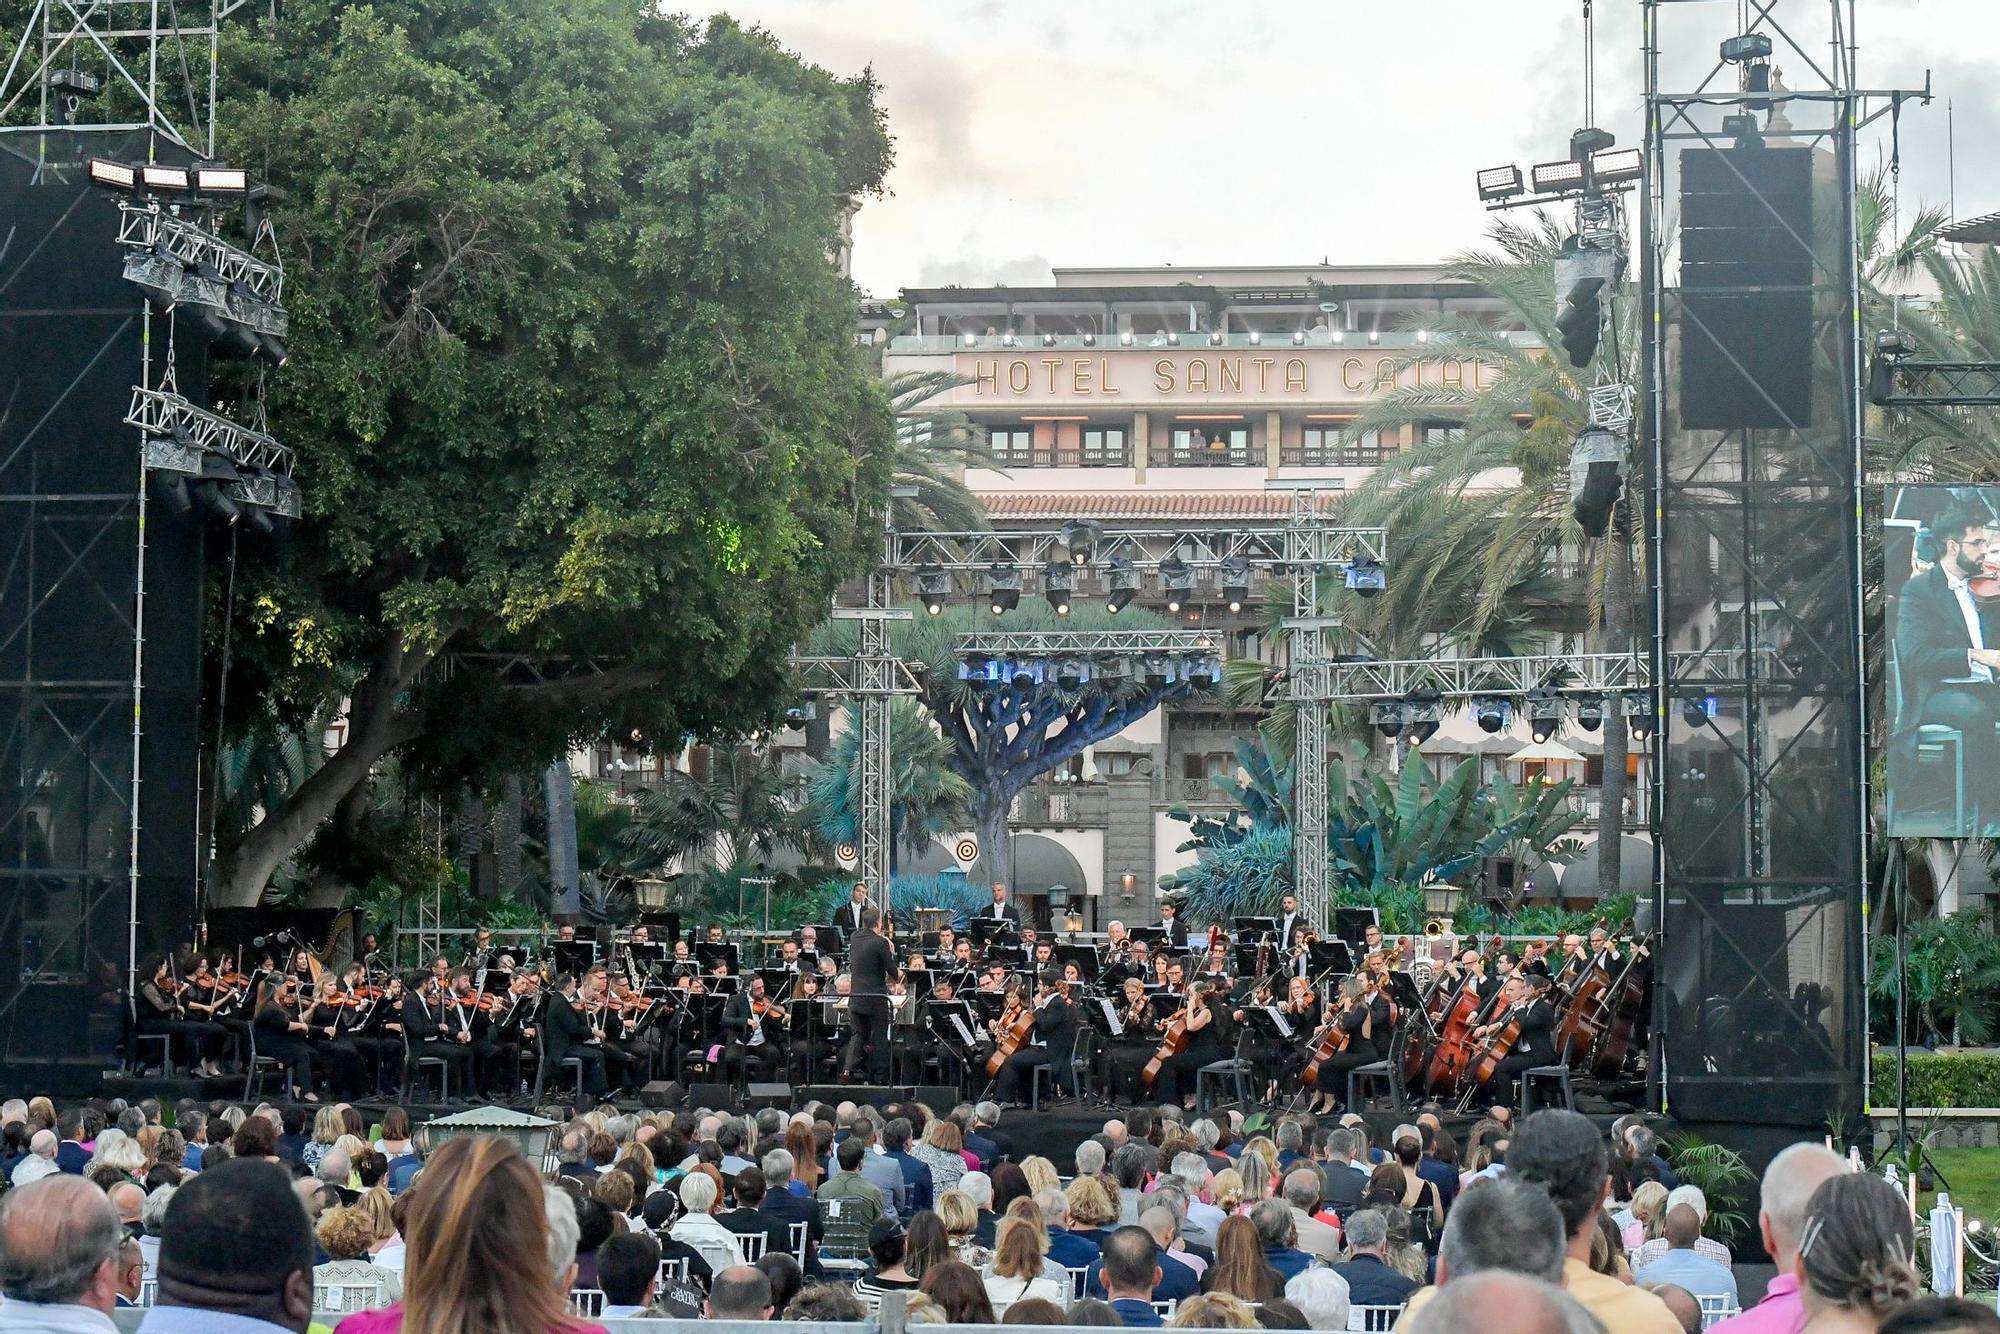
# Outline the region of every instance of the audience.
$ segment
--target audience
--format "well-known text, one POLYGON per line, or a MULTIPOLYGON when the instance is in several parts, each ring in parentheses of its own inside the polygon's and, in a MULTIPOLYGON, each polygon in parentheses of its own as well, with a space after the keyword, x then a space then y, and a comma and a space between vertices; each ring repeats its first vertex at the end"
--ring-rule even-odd
POLYGON ((768 1320, 772 1318, 774 1303, 771 1281, 763 1270, 753 1266, 735 1266, 717 1275, 711 1287, 704 1315, 711 1319, 750 1320, 768 1320))
POLYGON ((310 1323, 313 1306, 313 1236, 283 1169, 258 1160, 233 1160, 204 1171, 176 1192, 166 1213, 158 1263, 158 1291, 139 1329, 154 1334, 208 1334, 226 1323, 233 1330, 254 1334, 259 1325, 303 1333, 310 1323))
POLYGON ((598 1285, 604 1295, 604 1304, 599 1314, 606 1319, 634 1317, 647 1313, 654 1305, 662 1251, 657 1240, 643 1232, 614 1235, 600 1247, 597 1264, 598 1285))
POLYGON ((1152 1304, 1152 1293, 1161 1276, 1156 1243, 1150 1234, 1137 1226, 1118 1227, 1107 1236, 1102 1248, 1101 1279, 1111 1307, 1127 1327, 1161 1327, 1164 1322, 1152 1304))
POLYGON ((1345 1330, 1348 1325, 1351 1302, 1351 1292, 1344 1278, 1331 1268, 1312 1268, 1285 1284, 1284 1298, 1302 1314, 1308 1328, 1316 1330, 1345 1330))
POLYGON ((1875 1331, 1886 1316, 1918 1295, 1922 1286, 1914 1264, 1915 1246, 1913 1226, 1904 1197, 1884 1180, 1869 1173, 1847 1173, 1823 1180, 1808 1201, 1795 1264, 1806 1318, 1804 1328, 1814 1334, 1842 1334, 1846 1331, 1875 1331))
POLYGON ((993 1309, 984 1284, 974 1269, 960 1261, 950 1260, 932 1268, 925 1274, 920 1290, 943 1309, 946 1322, 955 1324, 966 1323, 989 1324, 996 1323, 993 1309))
POLYGON ((1333 1272, 1345 1281, 1352 1304, 1362 1306, 1394 1306, 1406 1302, 1419 1284, 1389 1266, 1384 1255, 1389 1242, 1388 1220, 1379 1209, 1363 1209, 1349 1216, 1345 1231, 1347 1260, 1333 1267, 1333 1272))
POLYGON ((1668 1206, 1663 1219, 1663 1237, 1669 1247, 1665 1254, 1636 1268, 1633 1277, 1635 1282, 1645 1286, 1664 1284, 1677 1286, 1697 1299, 1719 1299, 1732 1309, 1739 1306, 1737 1284, 1730 1268, 1698 1253, 1694 1247, 1701 1238, 1701 1217, 1690 1203, 1679 1203, 1668 1206))
POLYGON ((1805 1323, 1798 1271, 1798 1255, 1808 1202, 1821 1183, 1848 1170, 1845 1160, 1821 1144, 1803 1143, 1788 1147, 1773 1158, 1762 1176, 1758 1222, 1763 1245, 1778 1270, 1758 1305, 1712 1327, 1727 1334, 1793 1334, 1805 1323))
POLYGON ((1462 1334, 1471 1329, 1483 1334, 1612 1334, 1627 1326, 1600 1322, 1578 1299, 1555 1285, 1528 1275, 1493 1269, 1448 1284, 1419 1312, 1409 1314, 1396 1326, 1396 1334, 1462 1334))
POLYGON ((993 1259, 980 1275, 993 1311, 1003 1315, 1014 1302, 1037 1298, 1057 1303, 1066 1302, 1069 1296, 1068 1279, 1048 1277, 1044 1271, 1047 1254, 1047 1239, 1036 1224, 1011 1215, 999 1223, 993 1259))
POLYGON ((0 1209, 0 1296, 0 1331, 110 1330, 109 1314, 117 1305, 121 1250, 128 1236, 103 1190, 78 1175, 57 1174, 9 1192, 0 1209))
POLYGON ((1201 1291, 1228 1293, 1247 1301, 1258 1302, 1277 1294, 1288 1281, 1267 1260, 1255 1225, 1250 1218, 1239 1215, 1225 1219, 1218 1238, 1215 1263, 1207 1268, 1201 1279, 1201 1291))

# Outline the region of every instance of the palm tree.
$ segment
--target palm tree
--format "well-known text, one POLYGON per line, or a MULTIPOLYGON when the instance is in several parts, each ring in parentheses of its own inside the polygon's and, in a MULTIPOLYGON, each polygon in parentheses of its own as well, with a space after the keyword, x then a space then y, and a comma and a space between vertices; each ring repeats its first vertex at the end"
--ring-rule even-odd
MULTIPOLYGON (((940 838, 966 825, 971 787, 951 766, 952 750, 915 701, 895 700, 891 717, 891 874, 894 870, 897 847, 918 855, 940 838)), ((848 728, 809 780, 813 818, 820 834, 831 842, 854 842, 858 837, 860 798, 859 728, 848 728)))
POLYGON ((747 747, 716 748, 706 780, 678 770, 666 771, 659 786, 639 791, 631 820, 619 839, 627 852, 626 867, 634 873, 660 869, 675 858, 691 854, 710 866, 729 866, 754 854, 766 862, 781 849, 803 849, 809 836, 799 810, 802 804, 798 779, 786 773, 775 759, 747 747))
POLYGON ((925 404, 954 388, 974 382, 969 377, 946 371, 903 371, 888 377, 886 387, 897 422, 897 446, 894 463, 893 487, 914 489, 914 495, 892 495, 892 520, 897 528, 948 531, 980 530, 988 527, 985 506, 962 482, 965 467, 993 468, 996 464, 984 431, 960 409, 925 404))

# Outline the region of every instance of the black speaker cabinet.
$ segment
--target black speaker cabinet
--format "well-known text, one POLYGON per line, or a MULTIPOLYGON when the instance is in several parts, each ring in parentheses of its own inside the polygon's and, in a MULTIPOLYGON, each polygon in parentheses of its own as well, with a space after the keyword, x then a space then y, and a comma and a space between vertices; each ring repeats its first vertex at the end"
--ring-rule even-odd
POLYGON ((640 1104, 651 1109, 679 1109, 685 1101, 686 1091, 682 1085, 675 1081, 651 1081, 640 1090, 640 1104))

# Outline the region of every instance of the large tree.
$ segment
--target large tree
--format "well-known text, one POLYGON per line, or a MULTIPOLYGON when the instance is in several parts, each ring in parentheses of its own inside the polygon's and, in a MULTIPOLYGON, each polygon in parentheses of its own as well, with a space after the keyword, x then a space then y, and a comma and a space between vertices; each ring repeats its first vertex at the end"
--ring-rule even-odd
POLYGON ((308 514, 288 543, 240 573, 232 701, 265 701, 301 717, 329 697, 350 699, 343 745, 233 848, 220 902, 253 902, 275 865, 326 821, 352 813, 372 767, 389 754, 440 786, 536 769, 574 743, 603 736, 675 750, 684 738, 758 726, 780 708, 787 647, 821 617, 834 587, 862 563, 878 530, 894 442, 891 409, 854 339, 855 294, 828 259, 849 201, 880 189, 890 147, 871 76, 840 80, 723 17, 696 24, 635 0, 291 1, 270 25, 232 30, 222 116, 228 156, 283 192, 273 212, 292 320, 291 362, 270 380, 270 428, 296 451, 308 514))

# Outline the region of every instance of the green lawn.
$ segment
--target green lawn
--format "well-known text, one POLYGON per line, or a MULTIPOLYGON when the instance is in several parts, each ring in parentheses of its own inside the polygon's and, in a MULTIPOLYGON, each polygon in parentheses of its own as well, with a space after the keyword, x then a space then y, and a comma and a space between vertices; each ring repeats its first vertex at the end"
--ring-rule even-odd
MULTIPOLYGON (((1990 1149, 1944 1148, 1931 1151, 1931 1156, 1944 1180, 1949 1183, 1949 1193, 1955 1206, 1964 1210, 1968 1224, 1975 1219, 1982 1220, 1988 1229, 2000 1228, 2000 1151, 1990 1149)), ((1919 1199, 1919 1211, 1928 1211, 1935 1198, 1926 1192, 1919 1199)))

